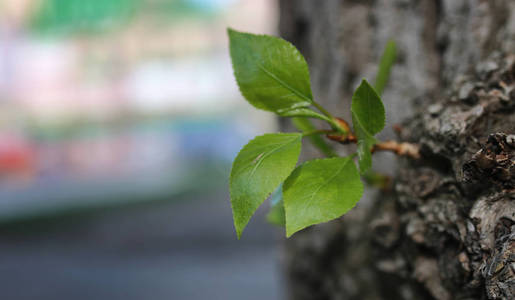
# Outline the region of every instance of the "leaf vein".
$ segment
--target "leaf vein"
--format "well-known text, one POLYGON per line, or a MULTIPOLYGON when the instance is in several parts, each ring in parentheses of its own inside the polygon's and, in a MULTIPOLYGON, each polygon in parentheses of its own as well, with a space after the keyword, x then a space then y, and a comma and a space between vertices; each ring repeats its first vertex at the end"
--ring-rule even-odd
POLYGON ((267 153, 265 152, 267 154, 260 153, 261 156, 256 163, 253 168, 249 176, 249 178, 248 182, 250 183, 251 180, 255 172, 261 163, 264 159, 277 151, 282 148, 294 142, 299 137, 295 137, 295 138, 288 142, 287 142, 280 146, 267 153))
POLYGON ((257 66, 267 75, 276 81, 281 85, 302 99, 307 101, 311 103, 312 99, 309 98, 289 85, 274 74, 267 69, 262 65, 258 63, 257 62, 257 66))
POLYGON ((309 198, 309 201, 306 202, 310 204, 308 205, 311 206, 312 205, 314 196, 325 186, 329 184, 333 180, 337 177, 337 176, 343 169, 347 164, 348 163, 348 159, 328 180, 321 185, 312 193, 311 194, 309 198))

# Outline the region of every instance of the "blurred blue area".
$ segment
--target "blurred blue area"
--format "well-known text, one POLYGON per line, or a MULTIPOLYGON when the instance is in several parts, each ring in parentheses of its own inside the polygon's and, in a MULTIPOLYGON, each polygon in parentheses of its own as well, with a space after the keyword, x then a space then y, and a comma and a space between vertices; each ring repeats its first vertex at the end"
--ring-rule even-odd
POLYGON ((264 216, 261 210, 240 242, 235 240, 230 212, 225 206, 220 205, 217 199, 227 197, 226 190, 212 190, 203 192, 176 195, 174 204, 164 202, 93 213, 89 215, 71 215, 65 218, 50 219, 42 222, 11 224, 0 229, 0 277, 3 299, 154 299, 244 299, 249 300, 282 299, 280 286, 282 282, 279 272, 279 250, 275 244, 272 228, 263 224, 264 216))
POLYGON ((272 33, 275 29, 276 1, 226 0, 11 0, 0 2, 0 276, 3 299, 281 299, 282 294, 276 229, 264 223, 265 208, 259 210, 241 241, 237 241, 233 228, 228 189, 228 179, 232 160, 242 146, 256 135, 275 130, 275 119, 269 114, 252 109, 239 95, 231 70, 225 28, 229 26, 255 32, 272 33))

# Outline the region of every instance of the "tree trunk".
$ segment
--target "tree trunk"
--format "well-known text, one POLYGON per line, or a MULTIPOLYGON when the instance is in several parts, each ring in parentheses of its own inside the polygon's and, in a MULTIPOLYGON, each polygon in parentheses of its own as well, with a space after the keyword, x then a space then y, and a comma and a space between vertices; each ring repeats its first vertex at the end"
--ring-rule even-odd
MULTIPOLYGON (((291 299, 515 299, 515 12, 515 0, 481 0, 382 0, 370 1, 334 0, 280 0, 280 30, 283 37, 295 44, 306 57, 310 68, 313 91, 316 99, 339 116, 349 119, 350 97, 362 77, 373 79, 384 44, 391 38, 397 42, 398 58, 383 97, 387 113, 387 130, 379 135, 380 139, 394 138, 420 144, 422 156, 421 160, 395 159, 388 154, 374 155, 374 169, 393 175, 392 190, 378 192, 370 188, 355 209, 338 220, 309 228, 294 235, 285 244, 285 266, 291 299), (395 133, 391 125, 402 122, 395 133)), ((304 157, 320 155, 312 148, 304 157)))

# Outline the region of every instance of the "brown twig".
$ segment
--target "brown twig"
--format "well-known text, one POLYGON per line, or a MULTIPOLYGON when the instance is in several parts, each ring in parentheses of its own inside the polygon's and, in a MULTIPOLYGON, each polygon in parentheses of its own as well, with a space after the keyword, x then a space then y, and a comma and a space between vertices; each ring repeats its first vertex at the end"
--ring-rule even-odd
POLYGON ((334 118, 333 120, 338 124, 343 133, 339 134, 327 134, 327 137, 332 140, 337 141, 343 144, 353 143, 357 143, 357 138, 354 134, 350 128, 349 124, 344 120, 340 118, 334 118))
MULTIPOLYGON (((393 152, 398 155, 403 156, 407 156, 416 159, 420 158, 419 145, 404 142, 400 143, 395 141, 386 141, 375 144, 371 150, 372 153, 378 151, 389 151, 393 152)), ((357 142, 357 138, 350 128, 349 124, 345 120, 338 118, 334 118, 335 122, 343 129, 343 133, 339 134, 326 134, 327 138, 339 142, 343 144, 355 143, 357 142)))
POLYGON ((395 141, 384 141, 386 142, 381 142, 374 145, 371 151, 372 153, 378 151, 390 151, 395 153, 401 156, 407 156, 416 159, 420 158, 420 150, 418 145, 404 142, 400 143, 395 141))

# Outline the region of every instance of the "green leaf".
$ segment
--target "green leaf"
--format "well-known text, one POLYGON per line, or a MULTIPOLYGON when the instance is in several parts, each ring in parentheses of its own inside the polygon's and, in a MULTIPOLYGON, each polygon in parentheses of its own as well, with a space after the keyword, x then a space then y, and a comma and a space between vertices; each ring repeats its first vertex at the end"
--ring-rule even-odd
MULTIPOLYGON (((333 157, 338 156, 336 152, 333 149, 321 136, 317 135, 311 135, 307 138, 309 138, 312 144, 316 147, 325 155, 329 157, 333 157)), ((293 118, 292 121, 293 125, 299 130, 303 132, 309 132, 317 129, 310 120, 303 118, 293 118)))
POLYGON ((355 91, 352 97, 351 111, 355 116, 359 122, 362 128, 372 136, 380 132, 384 128, 385 122, 385 110, 382 102, 379 96, 370 84, 364 79, 363 79, 359 87, 355 91))
POLYGON ((310 106, 313 102, 308 67, 304 58, 298 50, 290 43, 282 39, 266 35, 257 35, 228 29, 230 44, 230 53, 235 77, 241 92, 248 102, 257 108, 278 113, 286 113, 296 108, 304 108, 310 106))
POLYGON ((270 210, 266 217, 268 222, 274 225, 285 227, 285 216, 284 203, 282 197, 282 183, 272 194, 270 198, 270 202, 271 206, 270 210))
POLYGON ((276 189, 279 184, 285 180, 295 167, 300 154, 302 134, 298 133, 279 133, 275 134, 267 134, 257 137, 245 145, 234 160, 230 176, 230 186, 231 202, 235 228, 239 239, 243 230, 257 209, 267 197, 271 193, 276 189))
POLYGON ((374 135, 378 133, 384 128, 385 122, 385 112, 383 104, 379 96, 366 80, 363 79, 362 83, 356 90, 352 98, 351 112, 354 131, 358 139, 358 149, 359 165, 361 173, 365 172, 371 167, 372 161, 370 151, 372 147, 376 142, 374 135))
POLYGON ((363 179, 365 183, 373 187, 381 189, 387 189, 390 184, 391 179, 390 178, 390 177, 384 174, 372 171, 368 171, 362 175, 362 179, 363 179))
POLYGON ((391 72, 391 68, 395 62, 396 58, 396 45, 394 41, 390 40, 387 43, 380 61, 378 72, 376 76, 375 84, 374 86, 378 94, 381 95, 388 81, 391 72))
POLYGON ((352 113, 352 116, 354 131, 358 139, 357 146, 358 162, 360 171, 362 174, 371 168, 372 164, 371 147, 377 142, 375 138, 366 131, 361 125, 354 113, 352 113))
POLYGON ((279 116, 288 117, 308 117, 315 118, 329 122, 331 122, 331 120, 327 117, 316 112, 308 108, 298 108, 287 111, 283 111, 277 114, 281 115, 279 116))
POLYGON ((319 160, 308 161, 296 168, 293 172, 286 180, 283 186, 283 195, 286 217, 286 233, 287 237, 298 231, 311 225, 329 221, 336 218, 340 217, 354 207, 361 197, 363 192, 363 186, 358 172, 350 157, 338 157, 319 160))

